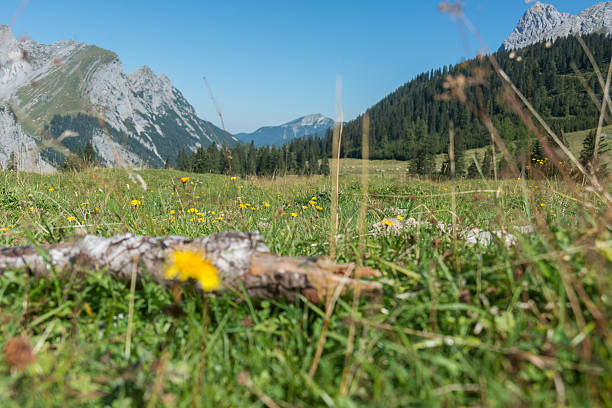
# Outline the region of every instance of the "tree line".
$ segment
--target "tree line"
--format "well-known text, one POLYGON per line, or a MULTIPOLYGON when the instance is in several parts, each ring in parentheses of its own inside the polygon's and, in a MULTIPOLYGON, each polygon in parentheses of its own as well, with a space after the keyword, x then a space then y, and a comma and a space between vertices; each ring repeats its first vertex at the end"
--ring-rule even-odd
MULTIPOLYGON (((293 174, 300 175, 330 174, 329 159, 331 155, 331 139, 323 138, 316 136, 309 136, 296 139, 280 147, 272 146, 265 146, 255 147, 254 143, 246 144, 237 144, 232 147, 212 144, 207 147, 201 147, 191 153, 183 150, 178 153, 175 167, 180 170, 201 173, 231 174, 243 176, 251 175, 266 176, 293 174)), ((166 168, 173 167, 169 156, 166 160, 166 168)))
MULTIPOLYGON (((451 126, 455 134, 455 152, 460 155, 467 149, 480 148, 491 145, 491 135, 465 103, 439 97, 446 92, 445 85, 449 78, 465 77, 478 84, 463 88, 468 100, 491 118, 501 138, 511 150, 511 154, 526 167, 530 159, 535 138, 504 97, 504 84, 492 68, 487 57, 479 57, 462 63, 421 74, 386 97, 365 112, 370 118, 369 139, 370 158, 375 159, 411 160, 414 173, 425 174, 448 171, 446 167, 439 169, 434 166, 435 154, 448 153, 451 126)), ((515 51, 500 51, 494 54, 501 67, 557 134, 596 127, 599 116, 598 105, 593 102, 586 87, 591 89, 597 99, 601 100, 603 93, 591 62, 575 37, 557 39, 553 45, 541 43, 515 51)), ((342 138, 341 157, 361 158, 361 139, 363 114, 345 125, 342 138)), ((601 71, 605 72, 611 56, 610 37, 603 34, 592 34, 583 38, 601 71)), ((466 168, 458 168, 458 173, 462 175, 466 168)))

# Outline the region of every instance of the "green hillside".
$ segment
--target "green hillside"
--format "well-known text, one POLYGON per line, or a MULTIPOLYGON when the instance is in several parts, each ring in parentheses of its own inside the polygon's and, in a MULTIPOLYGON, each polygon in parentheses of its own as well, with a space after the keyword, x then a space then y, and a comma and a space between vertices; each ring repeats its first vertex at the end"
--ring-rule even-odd
POLYGON ((117 55, 110 51, 94 46, 87 46, 67 61, 63 62, 56 70, 45 76, 39 81, 34 81, 28 86, 22 87, 17 93, 17 104, 12 108, 20 114, 21 122, 30 134, 39 134, 55 115, 72 115, 78 113, 91 111, 91 104, 86 94, 86 85, 91 74, 102 65, 117 59, 117 55))
MULTIPOLYGON (((447 151, 450 125, 454 126, 456 137, 456 149, 463 150, 481 148, 490 145, 490 135, 481 122, 464 103, 453 99, 447 100, 440 96, 448 92, 444 83, 450 78, 466 77, 466 85, 463 89, 468 100, 492 119, 501 136, 517 157, 525 151, 528 139, 534 137, 508 103, 501 80, 492 68, 488 58, 481 57, 456 65, 421 74, 386 97, 366 111, 371 120, 369 137, 371 159, 411 160, 423 156, 432 158, 447 151)), ((576 39, 572 37, 557 40, 552 47, 539 44, 512 53, 501 50, 494 55, 503 69, 557 133, 568 133, 574 150, 579 149, 581 132, 573 137, 574 132, 596 127, 599 115, 597 106, 591 98, 584 84, 593 91, 595 98, 601 99, 602 91, 589 59, 576 39)), ((361 157, 361 116, 345 125, 342 143, 342 157, 361 157)), ((612 51, 609 37, 597 33, 584 38, 601 71, 605 71, 612 51)))

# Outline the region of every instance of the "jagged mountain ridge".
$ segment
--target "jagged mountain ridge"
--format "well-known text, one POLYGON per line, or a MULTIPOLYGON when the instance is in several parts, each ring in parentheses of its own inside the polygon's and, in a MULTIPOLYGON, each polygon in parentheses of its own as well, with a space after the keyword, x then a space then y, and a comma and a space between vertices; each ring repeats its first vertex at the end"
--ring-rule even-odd
POLYGON ((199 118, 191 105, 165 75, 156 75, 148 66, 141 67, 129 74, 124 73, 123 67, 116 53, 98 47, 72 41, 60 41, 47 45, 30 40, 17 40, 7 26, 0 26, 0 107, 13 115, 0 115, 0 129, 4 130, 0 135, 0 163, 5 165, 14 143, 9 140, 12 134, 24 134, 23 139, 40 145, 45 138, 57 137, 65 130, 60 127, 68 123, 81 134, 67 146, 83 145, 89 140, 103 164, 116 167, 117 160, 130 166, 143 164, 154 167, 163 165, 167 156, 175 158, 179 150, 193 150, 223 140, 224 132, 212 124, 199 118), (85 123, 74 123, 76 118, 85 119, 85 123))
POLYGON ((334 126, 334 120, 319 114, 311 114, 277 126, 268 126, 262 127, 251 133, 239 133, 234 136, 243 143, 250 143, 252 140, 256 146, 279 146, 299 137, 308 136, 324 136, 326 130, 334 126))
POLYGON ((501 50, 512 50, 526 47, 541 41, 552 40, 577 33, 584 35, 599 32, 612 33, 612 1, 597 3, 577 15, 566 13, 560 13, 553 5, 536 2, 523 16, 514 30, 501 46, 501 50))

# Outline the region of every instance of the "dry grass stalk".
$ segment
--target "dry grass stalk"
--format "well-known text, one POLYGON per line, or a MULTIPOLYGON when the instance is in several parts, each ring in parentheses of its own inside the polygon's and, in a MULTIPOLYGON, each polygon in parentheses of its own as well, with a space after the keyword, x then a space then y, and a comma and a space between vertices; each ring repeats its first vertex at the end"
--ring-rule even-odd
MULTIPOLYGON (((369 197, 368 193, 369 171, 369 135, 370 121, 369 116, 366 112, 362 120, 362 163, 361 186, 361 194, 358 224, 358 232, 359 236, 357 256, 357 266, 363 266, 363 258, 365 254, 366 246, 366 234, 365 227, 369 197)), ((349 327, 349 331, 345 356, 345 361, 340 388, 340 395, 347 395, 348 391, 348 385, 351 379, 349 375, 350 363, 354 348, 354 341, 356 328, 355 323, 351 321, 349 327)), ((356 318, 360 295, 360 288, 356 288, 353 292, 352 306, 351 315, 356 318)), ((356 272, 355 278, 360 279, 359 272, 356 272)))

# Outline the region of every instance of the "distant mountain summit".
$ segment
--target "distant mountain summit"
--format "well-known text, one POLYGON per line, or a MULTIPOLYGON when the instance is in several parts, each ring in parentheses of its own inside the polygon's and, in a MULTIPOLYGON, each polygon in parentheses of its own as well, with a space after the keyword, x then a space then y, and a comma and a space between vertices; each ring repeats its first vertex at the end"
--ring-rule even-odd
POLYGON ((596 4, 577 15, 566 13, 560 13, 554 6, 537 2, 525 13, 512 33, 503 43, 501 48, 505 50, 512 50, 522 48, 542 41, 553 40, 578 33, 584 35, 598 32, 605 33, 612 33, 612 0, 596 4))
POLYGON ((195 150, 200 146, 206 146, 222 138, 224 133, 212 124, 199 118, 191 105, 165 75, 157 75, 147 66, 140 67, 130 74, 126 74, 117 55, 111 51, 72 41, 60 41, 47 45, 30 40, 16 40, 9 27, 0 25, 0 164, 5 166, 9 157, 13 152, 23 157, 24 168, 31 169, 33 162, 39 168, 46 168, 50 165, 56 166, 63 155, 46 150, 37 155, 37 147, 59 137, 66 129, 76 132, 79 136, 63 140, 63 147, 75 150, 91 142, 98 157, 103 164, 110 166, 118 165, 117 161, 130 165, 145 165, 156 167, 163 165, 167 156, 175 158, 179 150, 195 150))
POLYGON ((274 145, 279 146, 296 138, 307 136, 324 136, 326 130, 334 126, 334 120, 319 114, 314 114, 301 117, 297 119, 278 126, 270 126, 262 127, 251 133, 240 133, 235 135, 241 142, 246 143, 254 142, 256 146, 261 146, 265 145, 272 146, 274 145))

